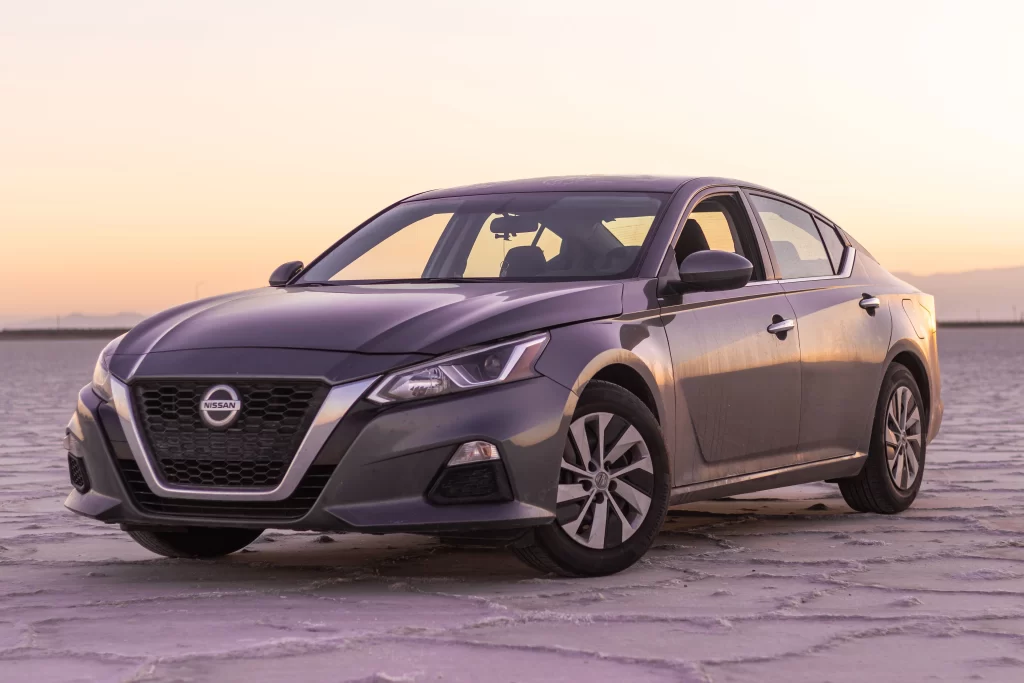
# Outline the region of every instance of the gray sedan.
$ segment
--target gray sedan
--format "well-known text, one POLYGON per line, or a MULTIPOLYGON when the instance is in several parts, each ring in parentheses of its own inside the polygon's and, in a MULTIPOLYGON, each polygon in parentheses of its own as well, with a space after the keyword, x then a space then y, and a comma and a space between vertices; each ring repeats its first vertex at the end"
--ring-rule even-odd
POLYGON ((651 545, 670 505, 819 480, 835 482, 854 510, 890 514, 910 507, 921 485, 927 447, 942 419, 934 299, 888 273, 850 234, 806 203, 735 179, 644 177, 551 177, 431 191, 401 200, 369 219, 309 264, 287 262, 273 273, 269 287, 189 303, 153 316, 104 348, 65 433, 71 484, 68 509, 121 527, 146 548, 170 557, 215 557, 242 549, 267 528, 373 532, 411 532, 504 545, 538 570, 576 576, 615 573, 635 563, 651 545))

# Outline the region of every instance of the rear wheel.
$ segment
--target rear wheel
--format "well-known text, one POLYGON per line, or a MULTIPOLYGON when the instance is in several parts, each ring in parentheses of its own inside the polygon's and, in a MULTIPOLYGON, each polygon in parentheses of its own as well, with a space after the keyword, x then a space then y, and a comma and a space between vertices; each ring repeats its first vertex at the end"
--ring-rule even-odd
POLYGON ((514 549, 522 561, 539 570, 569 576, 594 576, 615 573, 633 565, 650 547, 664 520, 669 498, 668 458, 659 425, 650 411, 636 396, 616 385, 601 381, 592 381, 587 387, 573 416, 563 454, 559 481, 555 522, 539 529, 514 549))
POLYGON ((840 491, 850 507, 857 511, 890 514, 901 512, 910 507, 917 495, 923 478, 926 444, 926 416, 922 399, 916 380, 905 366, 893 363, 887 371, 877 403, 868 459, 859 475, 839 481, 840 491))
POLYGON ((263 530, 253 529, 216 528, 195 527, 182 531, 153 531, 133 530, 127 532, 138 544, 156 554, 173 558, 216 558, 236 552, 246 547, 262 534, 263 530))

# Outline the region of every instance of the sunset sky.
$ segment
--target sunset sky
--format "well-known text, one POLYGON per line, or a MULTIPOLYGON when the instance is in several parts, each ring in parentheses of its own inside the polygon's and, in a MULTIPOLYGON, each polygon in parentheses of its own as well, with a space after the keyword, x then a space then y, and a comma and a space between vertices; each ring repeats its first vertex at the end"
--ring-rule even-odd
POLYGON ((0 0, 0 255, 0 319, 134 310, 146 314, 199 296, 263 285, 274 266, 289 259, 308 260, 352 227, 389 202, 420 190, 474 182, 556 174, 629 173, 724 175, 764 184, 808 202, 849 230, 890 269, 925 274, 1024 264, 1024 9, 1011 2, 511 2, 32 1, 0 0))

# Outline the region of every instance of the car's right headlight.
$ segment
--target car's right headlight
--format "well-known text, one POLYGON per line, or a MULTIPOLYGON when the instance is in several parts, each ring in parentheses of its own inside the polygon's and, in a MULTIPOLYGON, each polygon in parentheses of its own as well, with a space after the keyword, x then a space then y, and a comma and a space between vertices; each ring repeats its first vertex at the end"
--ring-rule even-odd
POLYGON ((548 334, 544 333, 517 340, 457 353, 399 371, 387 376, 368 397, 371 401, 384 404, 439 396, 533 377, 537 375, 534 365, 549 340, 548 334))
POLYGON ((92 387, 95 393, 108 402, 111 400, 111 377, 109 367, 110 360, 125 335, 123 334, 108 343, 100 353, 94 368, 92 380, 92 387))

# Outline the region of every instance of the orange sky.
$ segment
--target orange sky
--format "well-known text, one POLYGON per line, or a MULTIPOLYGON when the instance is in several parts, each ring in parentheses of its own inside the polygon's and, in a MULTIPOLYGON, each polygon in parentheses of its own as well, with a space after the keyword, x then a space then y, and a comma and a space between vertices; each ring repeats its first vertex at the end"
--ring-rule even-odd
POLYGON ((361 220, 394 199, 433 187, 527 176, 588 173, 716 174, 749 179, 804 199, 847 228, 891 269, 927 273, 1024 264, 1024 40, 1024 10, 1011 3, 867 2, 849 3, 345 2, 33 2, 0 6, 0 254, 0 318, 127 311, 148 313, 195 297, 261 285, 277 263, 295 258, 308 260, 361 220))

